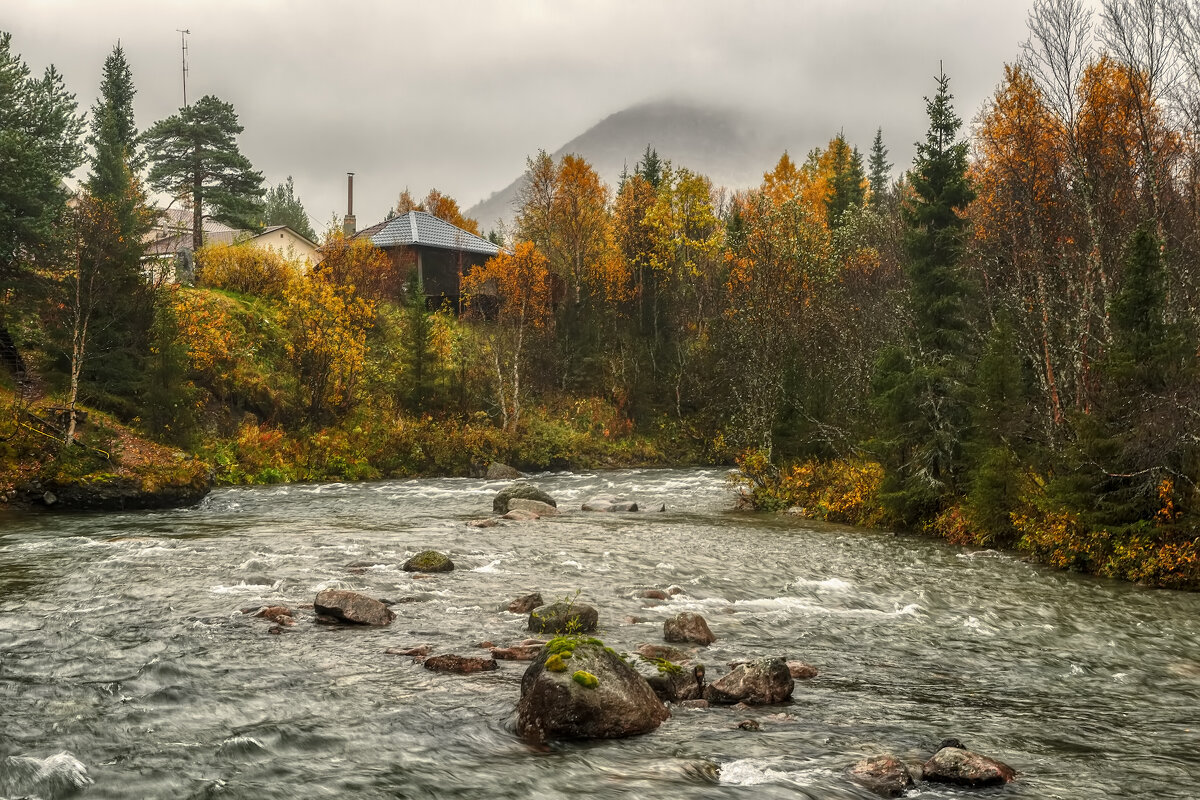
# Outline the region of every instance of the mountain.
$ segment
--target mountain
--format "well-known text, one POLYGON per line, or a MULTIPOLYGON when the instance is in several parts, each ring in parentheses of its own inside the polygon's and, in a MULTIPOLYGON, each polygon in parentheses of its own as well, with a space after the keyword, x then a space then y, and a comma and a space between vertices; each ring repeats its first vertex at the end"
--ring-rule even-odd
MULTIPOLYGON (((624 166, 632 172, 649 143, 663 159, 706 175, 718 186, 741 188, 760 184, 763 173, 773 168, 783 150, 788 149, 797 160, 802 160, 807 151, 822 142, 816 134, 804 134, 796 125, 749 112, 679 101, 662 101, 642 104, 614 113, 564 145, 552 154, 556 161, 567 153, 584 157, 614 189, 624 166)), ((523 180, 523 174, 507 186, 466 211, 466 215, 479 221, 484 230, 495 227, 498 220, 510 222, 515 214, 513 204, 523 180)))

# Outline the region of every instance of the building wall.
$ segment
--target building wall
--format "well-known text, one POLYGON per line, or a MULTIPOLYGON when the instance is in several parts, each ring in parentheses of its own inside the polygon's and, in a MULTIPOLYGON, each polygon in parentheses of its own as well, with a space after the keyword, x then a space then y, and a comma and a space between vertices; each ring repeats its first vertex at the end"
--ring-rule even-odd
POLYGON ((253 237, 246 243, 260 248, 273 250, 287 258, 307 262, 310 266, 318 263, 320 259, 317 248, 302 237, 296 234, 289 229, 281 229, 253 237))

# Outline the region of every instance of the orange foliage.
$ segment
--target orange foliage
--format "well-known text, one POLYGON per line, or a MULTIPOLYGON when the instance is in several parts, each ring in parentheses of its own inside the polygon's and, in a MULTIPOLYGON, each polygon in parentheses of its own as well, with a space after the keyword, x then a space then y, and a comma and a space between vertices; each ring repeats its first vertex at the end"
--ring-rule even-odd
POLYGON ((345 287, 358 296, 371 300, 399 298, 400 289, 407 276, 407 269, 402 269, 383 251, 376 247, 365 237, 347 239, 341 231, 332 231, 319 249, 320 261, 313 271, 323 279, 338 286, 345 287))
POLYGON ((407 188, 399 196, 395 210, 398 215, 406 214, 410 211, 424 211, 430 214, 476 235, 482 235, 477 221, 464 216, 457 202, 451 197, 440 192, 437 188, 432 188, 423 200, 419 202, 415 201, 407 188))
POLYGON ((199 266, 197 279, 200 285, 258 296, 279 298, 302 269, 300 265, 287 259, 276 251, 257 247, 251 244, 233 245, 217 243, 204 246, 195 256, 199 266))
POLYGON ((503 251, 489 260, 482 266, 475 266, 462 280, 462 290, 469 306, 480 309, 488 304, 485 298, 495 298, 498 322, 537 329, 545 329, 551 321, 551 280, 548 259, 529 241, 518 243, 512 252, 503 251))

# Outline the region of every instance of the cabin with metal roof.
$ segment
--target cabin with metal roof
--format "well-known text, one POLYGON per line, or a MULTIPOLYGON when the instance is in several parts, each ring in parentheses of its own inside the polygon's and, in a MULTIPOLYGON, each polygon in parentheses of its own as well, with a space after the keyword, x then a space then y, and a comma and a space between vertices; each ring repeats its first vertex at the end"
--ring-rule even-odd
POLYGON ((460 311, 460 284, 462 276, 500 252, 500 247, 489 240, 467 231, 426 212, 413 210, 359 232, 357 236, 366 237, 377 247, 387 252, 402 275, 414 267, 423 283, 428 305, 434 309, 447 304, 460 311))

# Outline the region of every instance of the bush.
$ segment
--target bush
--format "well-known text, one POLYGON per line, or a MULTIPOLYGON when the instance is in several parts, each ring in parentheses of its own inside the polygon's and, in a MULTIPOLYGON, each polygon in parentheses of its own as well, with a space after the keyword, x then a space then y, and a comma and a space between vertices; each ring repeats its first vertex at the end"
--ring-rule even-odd
POLYGON ((272 250, 263 249, 250 245, 211 244, 204 247, 197 253, 198 273, 198 285, 256 296, 281 298, 293 279, 301 273, 301 267, 272 250))

